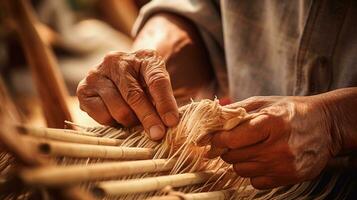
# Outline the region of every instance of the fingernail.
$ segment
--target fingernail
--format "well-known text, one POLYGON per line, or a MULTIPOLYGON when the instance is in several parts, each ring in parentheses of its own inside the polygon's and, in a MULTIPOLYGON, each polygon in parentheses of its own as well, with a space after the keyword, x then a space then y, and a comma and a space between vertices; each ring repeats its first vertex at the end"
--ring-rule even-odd
POLYGON ((168 126, 173 126, 177 124, 178 122, 178 116, 173 113, 169 112, 171 113, 166 113, 163 118, 164 118, 165 124, 168 126))
POLYGON ((161 138, 164 136, 165 132, 164 134, 164 130, 161 126, 157 125, 152 126, 149 130, 149 134, 151 138, 151 139, 156 140, 162 139, 161 138))

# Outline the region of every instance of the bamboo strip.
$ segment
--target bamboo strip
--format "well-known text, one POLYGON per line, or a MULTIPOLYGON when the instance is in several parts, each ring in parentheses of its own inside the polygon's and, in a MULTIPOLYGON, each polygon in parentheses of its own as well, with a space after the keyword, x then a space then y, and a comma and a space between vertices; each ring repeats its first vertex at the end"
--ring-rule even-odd
POLYGON ((26 140, 33 145, 37 146, 38 151, 41 153, 56 156, 65 156, 79 158, 93 158, 116 159, 137 160, 146 159, 152 159, 154 153, 153 149, 147 148, 123 147, 98 145, 82 144, 77 144, 64 142, 45 140, 40 140, 32 138, 27 136, 26 140))
POLYGON ((110 138, 97 137, 93 136, 88 136, 85 131, 79 131, 67 129, 42 128, 29 127, 25 126, 19 126, 17 127, 20 133, 31 135, 31 136, 42 137, 50 139, 68 142, 86 144, 92 144, 101 145, 116 146, 120 145, 122 142, 122 140, 110 138))
POLYGON ((224 170, 215 171, 211 170, 209 171, 200 172, 192 173, 188 173, 172 175, 163 176, 146 178, 140 179, 135 179, 123 181, 107 181, 98 183, 92 190, 94 194, 100 196, 105 195, 119 195, 139 193, 145 192, 149 192, 159 190, 167 186, 178 187, 203 183, 207 181, 212 181, 224 172, 224 170))
POLYGON ((117 159, 149 159, 153 157, 153 150, 148 148, 121 147, 105 146, 92 145, 82 144, 76 144, 61 142, 52 142, 43 143, 39 146, 46 154, 47 148, 49 154, 53 155, 74 157, 91 158, 96 158, 117 159))
MULTIPOLYGON (((39 156, 35 149, 32 148, 31 144, 27 143, 24 137, 16 137, 16 129, 10 126, 2 126, 0 130, 0 145, 4 147, 10 153, 25 167, 34 168, 42 166, 50 165, 49 161, 39 156)), ((76 187, 69 188, 63 187, 57 188, 58 193, 57 194, 58 199, 66 197, 61 199, 77 200, 94 200, 95 198, 85 191, 75 186, 76 187)), ((0 187, 0 195, 6 195, 6 191, 10 188, 10 191, 18 189, 17 187, 19 187, 21 191, 22 184, 17 181, 20 179, 14 179, 10 178, 10 181, 5 184, 5 185, 0 187)))
POLYGON ((161 172, 170 170, 173 166, 176 161, 174 159, 170 161, 166 159, 156 159, 152 160, 132 161, 120 162, 116 162, 98 163, 87 165, 61 166, 63 167, 44 167, 35 169, 31 169, 23 170, 20 174, 21 179, 26 183, 31 185, 48 186, 54 186, 71 184, 101 179, 145 173, 161 172))

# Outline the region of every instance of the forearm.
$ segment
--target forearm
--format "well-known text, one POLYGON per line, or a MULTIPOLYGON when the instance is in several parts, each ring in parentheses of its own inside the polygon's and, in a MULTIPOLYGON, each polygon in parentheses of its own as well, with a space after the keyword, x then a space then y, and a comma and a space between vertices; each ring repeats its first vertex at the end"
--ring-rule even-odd
POLYGON ((176 98, 180 99, 183 96, 195 96, 194 92, 199 88, 208 85, 209 80, 212 80, 212 68, 208 59, 208 54, 201 37, 195 26, 188 20, 182 17, 173 14, 163 13, 158 13, 150 18, 146 23, 137 36, 134 42, 133 47, 134 50, 143 49, 153 49, 157 51, 159 55, 165 59, 167 69, 169 73, 176 98))
POLYGON ((186 19, 182 17, 172 14, 166 13, 159 13, 152 16, 145 24, 136 37, 133 44, 133 50, 145 49, 153 49, 157 51, 160 55, 166 59, 169 59, 171 55, 182 50, 186 46, 192 45, 199 37, 199 36, 193 25, 186 19))
POLYGON ((317 95, 322 101, 330 122, 330 129, 332 137, 338 144, 340 151, 339 149, 338 155, 349 154, 357 151, 357 87, 352 88, 347 88, 335 90, 324 94, 317 95))

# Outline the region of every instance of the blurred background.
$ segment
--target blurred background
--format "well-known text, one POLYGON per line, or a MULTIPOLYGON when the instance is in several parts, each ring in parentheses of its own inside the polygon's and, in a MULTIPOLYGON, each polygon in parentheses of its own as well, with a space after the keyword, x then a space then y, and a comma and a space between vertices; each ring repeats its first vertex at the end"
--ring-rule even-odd
POLYGON ((43 44, 53 55, 53 66, 59 77, 59 82, 65 82, 65 98, 74 122, 84 125, 92 125, 97 124, 80 110, 75 95, 77 84, 87 73, 90 69, 95 67, 100 62, 104 55, 110 51, 130 51, 132 42, 131 29, 141 7, 148 3, 148 0, 32 0, 25 1, 30 12, 23 16, 23 12, 16 3, 22 1, 7 1, 13 5, 0 7, 0 68, 2 89, 10 99, 13 108, 23 123, 42 126, 46 124, 44 117, 49 110, 45 111, 37 87, 47 83, 33 71, 37 66, 31 66, 31 57, 41 57, 42 53, 31 55, 43 44), (42 42, 31 39, 31 33, 38 34, 42 42), (35 19, 26 21, 29 14, 35 19), (28 30, 26 23, 30 23, 28 30), (31 25, 35 28, 31 32, 31 25), (18 28, 19 24, 24 27, 18 28))

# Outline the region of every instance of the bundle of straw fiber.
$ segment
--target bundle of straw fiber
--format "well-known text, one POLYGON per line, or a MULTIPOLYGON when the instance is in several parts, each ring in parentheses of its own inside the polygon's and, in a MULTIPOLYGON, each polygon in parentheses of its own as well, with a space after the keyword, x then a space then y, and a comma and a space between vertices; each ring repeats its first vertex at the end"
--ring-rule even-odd
MULTIPOLYGON (((66 199, 75 192, 68 192, 68 188, 75 188, 92 197, 84 198, 79 197, 71 199, 94 199, 98 198, 109 199, 234 199, 284 199, 307 198, 315 188, 319 185, 319 181, 307 182, 292 186, 262 191, 256 190, 249 184, 249 180, 239 177, 232 171, 231 166, 225 163, 218 157, 208 160, 205 155, 211 153, 218 153, 209 149, 209 145, 199 147, 197 143, 205 144, 208 134, 213 131, 232 128, 250 116, 243 108, 232 109, 220 106, 217 101, 203 100, 198 102, 193 102, 180 108, 180 122, 176 127, 169 129, 165 138, 160 142, 155 142, 149 139, 141 127, 130 128, 96 127, 92 128, 79 126, 77 130, 37 128, 19 125, 13 126, 2 125, 0 133, 3 148, 0 157, 1 182, 0 189, 0 199, 47 199, 56 198, 57 191, 67 194, 66 199), (38 164, 39 159, 44 159, 46 164, 38 164), (29 164, 31 155, 36 164, 29 164), (26 146, 30 146, 26 152, 20 151, 26 146), (19 149, 18 144, 24 145, 19 149)), ((319 193, 314 193, 315 197, 324 197, 334 186, 337 180, 336 176, 327 182, 326 186, 319 189, 319 193)))

